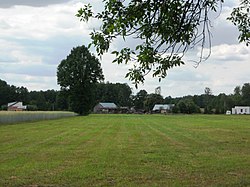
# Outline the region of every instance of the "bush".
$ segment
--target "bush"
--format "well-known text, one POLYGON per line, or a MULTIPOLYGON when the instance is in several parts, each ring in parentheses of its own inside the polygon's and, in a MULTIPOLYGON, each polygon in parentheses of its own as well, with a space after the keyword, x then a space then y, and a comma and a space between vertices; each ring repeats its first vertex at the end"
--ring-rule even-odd
POLYGON ((200 113, 200 109, 199 108, 193 101, 194 100, 188 99, 182 99, 178 102, 177 106, 181 114, 182 113, 190 114, 195 113, 200 113))

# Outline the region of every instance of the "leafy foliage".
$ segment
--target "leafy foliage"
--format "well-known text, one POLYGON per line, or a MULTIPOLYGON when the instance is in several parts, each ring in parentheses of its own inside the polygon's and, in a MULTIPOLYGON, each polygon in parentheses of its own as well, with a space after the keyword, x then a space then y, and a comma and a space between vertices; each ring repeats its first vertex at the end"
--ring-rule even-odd
POLYGON ((17 87, 12 85, 8 85, 7 82, 4 81, 0 79, 0 107, 1 105, 5 105, 9 102, 18 101, 27 102, 27 95, 28 91, 27 88, 23 87, 17 87))
POLYGON ((144 108, 144 102, 147 96, 148 95, 146 90, 140 90, 133 98, 133 100, 134 106, 136 110, 140 110, 138 109, 143 110, 144 108))
POLYGON ((164 102, 164 100, 162 96, 158 94, 148 94, 145 99, 144 102, 144 106, 146 111, 148 111, 148 112, 152 110, 155 104, 163 104, 164 102))
POLYGON ((249 44, 250 46, 250 0, 241 0, 240 6, 233 9, 233 12, 231 13, 231 17, 227 18, 233 22, 233 24, 237 26, 240 33, 239 38, 238 38, 240 42, 246 42, 247 47, 249 44))
POLYGON ((192 99, 184 98, 180 100, 177 104, 177 106, 180 112, 183 113, 189 114, 196 113, 200 113, 200 110, 198 106, 194 103, 192 99))
POLYGON ((68 90, 69 94, 70 102, 71 109, 75 112, 81 114, 88 114, 92 108, 94 104, 94 94, 95 84, 100 81, 104 80, 100 63, 98 59, 89 52, 85 46, 80 46, 82 47, 77 47, 72 49, 71 53, 68 55, 66 59, 62 60, 58 67, 57 76, 58 83, 63 90, 68 90))
POLYGON ((96 99, 95 98, 96 103, 101 102, 112 102, 118 105, 118 106, 127 107, 129 106, 129 108, 132 104, 131 96, 132 92, 131 88, 126 84, 116 83, 99 83, 97 85, 95 97, 96 99))
POLYGON ((241 91, 242 95, 242 103, 243 105, 250 106, 250 83, 245 83, 242 87, 241 91))
POLYGON ((111 42, 119 36, 123 38, 132 37, 138 38, 140 42, 132 49, 126 47, 118 51, 111 52, 117 56, 113 62, 119 63, 127 63, 134 61, 134 67, 130 69, 126 75, 130 80, 134 82, 136 87, 139 82, 144 82, 145 76, 153 69, 153 77, 166 78, 168 69, 184 64, 182 58, 189 49, 201 44, 200 59, 198 63, 204 59, 203 50, 207 41, 210 46, 210 37, 209 12, 218 10, 223 0, 172 0, 132 0, 128 1, 104 0, 105 6, 103 11, 94 14, 91 9, 91 5, 86 5, 78 11, 76 15, 82 21, 88 21, 90 17, 101 20, 102 24, 100 31, 93 31, 91 34, 92 43, 96 48, 98 54, 101 55, 109 49, 111 42))

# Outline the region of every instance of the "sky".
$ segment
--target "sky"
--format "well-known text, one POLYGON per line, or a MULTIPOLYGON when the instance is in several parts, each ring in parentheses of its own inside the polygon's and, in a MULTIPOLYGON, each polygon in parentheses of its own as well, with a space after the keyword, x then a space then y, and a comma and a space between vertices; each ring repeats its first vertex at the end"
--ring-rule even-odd
MULTIPOLYGON (((91 2, 95 10, 100 10, 102 6, 101 0, 21 0, 0 0, 0 79, 5 81, 11 85, 27 87, 29 91, 36 90, 61 89, 57 84, 56 70, 60 62, 67 57, 73 47, 84 45, 87 46, 90 41, 89 33, 95 28, 99 28, 99 23, 92 20, 88 23, 80 22, 75 15, 78 9, 86 3, 91 2)), ((154 93, 156 87, 161 86, 161 94, 165 97, 167 96, 176 97, 188 95, 198 95, 204 93, 205 87, 209 87, 214 95, 222 93, 231 94, 236 86, 241 86, 245 83, 250 83, 250 47, 238 43, 238 33, 237 29, 231 22, 226 20, 232 10, 237 4, 237 0, 227 0, 222 9, 219 16, 216 16, 212 23, 212 41, 211 56, 207 61, 203 62, 196 68, 193 60, 198 60, 198 48, 186 54, 184 60, 186 65, 169 70, 167 77, 160 82, 155 78, 150 75, 146 77, 144 84, 139 85, 138 90, 125 76, 130 65, 119 65, 111 63, 114 58, 110 53, 106 53, 100 60, 106 81, 112 82, 127 83, 132 89, 135 95, 140 89, 144 89, 149 93, 154 93)), ((136 45, 136 41, 132 40, 123 43, 118 39, 111 44, 111 50, 117 50, 123 45, 132 46, 136 45)), ((94 48, 91 48, 91 52, 96 54, 94 48)))

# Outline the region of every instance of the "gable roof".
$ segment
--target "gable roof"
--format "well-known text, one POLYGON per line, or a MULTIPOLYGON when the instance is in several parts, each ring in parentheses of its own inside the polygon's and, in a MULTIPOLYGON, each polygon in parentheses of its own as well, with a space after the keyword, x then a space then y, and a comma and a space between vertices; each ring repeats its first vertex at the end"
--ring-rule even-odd
POLYGON ((13 107, 11 108, 25 109, 28 107, 26 106, 24 106, 22 102, 10 102, 12 103, 8 103, 8 108, 13 107))
POLYGON ((102 103, 98 103, 104 108, 117 108, 117 105, 114 103, 108 103, 104 102, 106 103, 103 102, 102 103))
POLYGON ((235 108, 241 109, 245 109, 250 108, 250 106, 236 106, 233 108, 237 109, 235 108))
POLYGON ((8 103, 8 107, 10 107, 15 105, 19 102, 10 102, 12 103, 8 103))
POLYGON ((175 105, 173 104, 155 104, 153 110, 153 111, 158 110, 169 110, 175 105))

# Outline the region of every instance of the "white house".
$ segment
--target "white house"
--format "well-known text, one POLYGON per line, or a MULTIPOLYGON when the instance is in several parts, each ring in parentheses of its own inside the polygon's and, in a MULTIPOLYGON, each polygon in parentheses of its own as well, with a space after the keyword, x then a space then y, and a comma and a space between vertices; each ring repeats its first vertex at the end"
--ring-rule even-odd
POLYGON ((172 104, 155 104, 152 111, 155 112, 166 113, 172 110, 172 108, 176 105, 172 104))
POLYGON ((8 111, 21 111, 26 110, 27 106, 24 106, 22 102, 11 102, 13 103, 8 103, 8 111))
POLYGON ((236 107, 232 108, 232 114, 250 114, 250 106, 234 106, 236 107))

